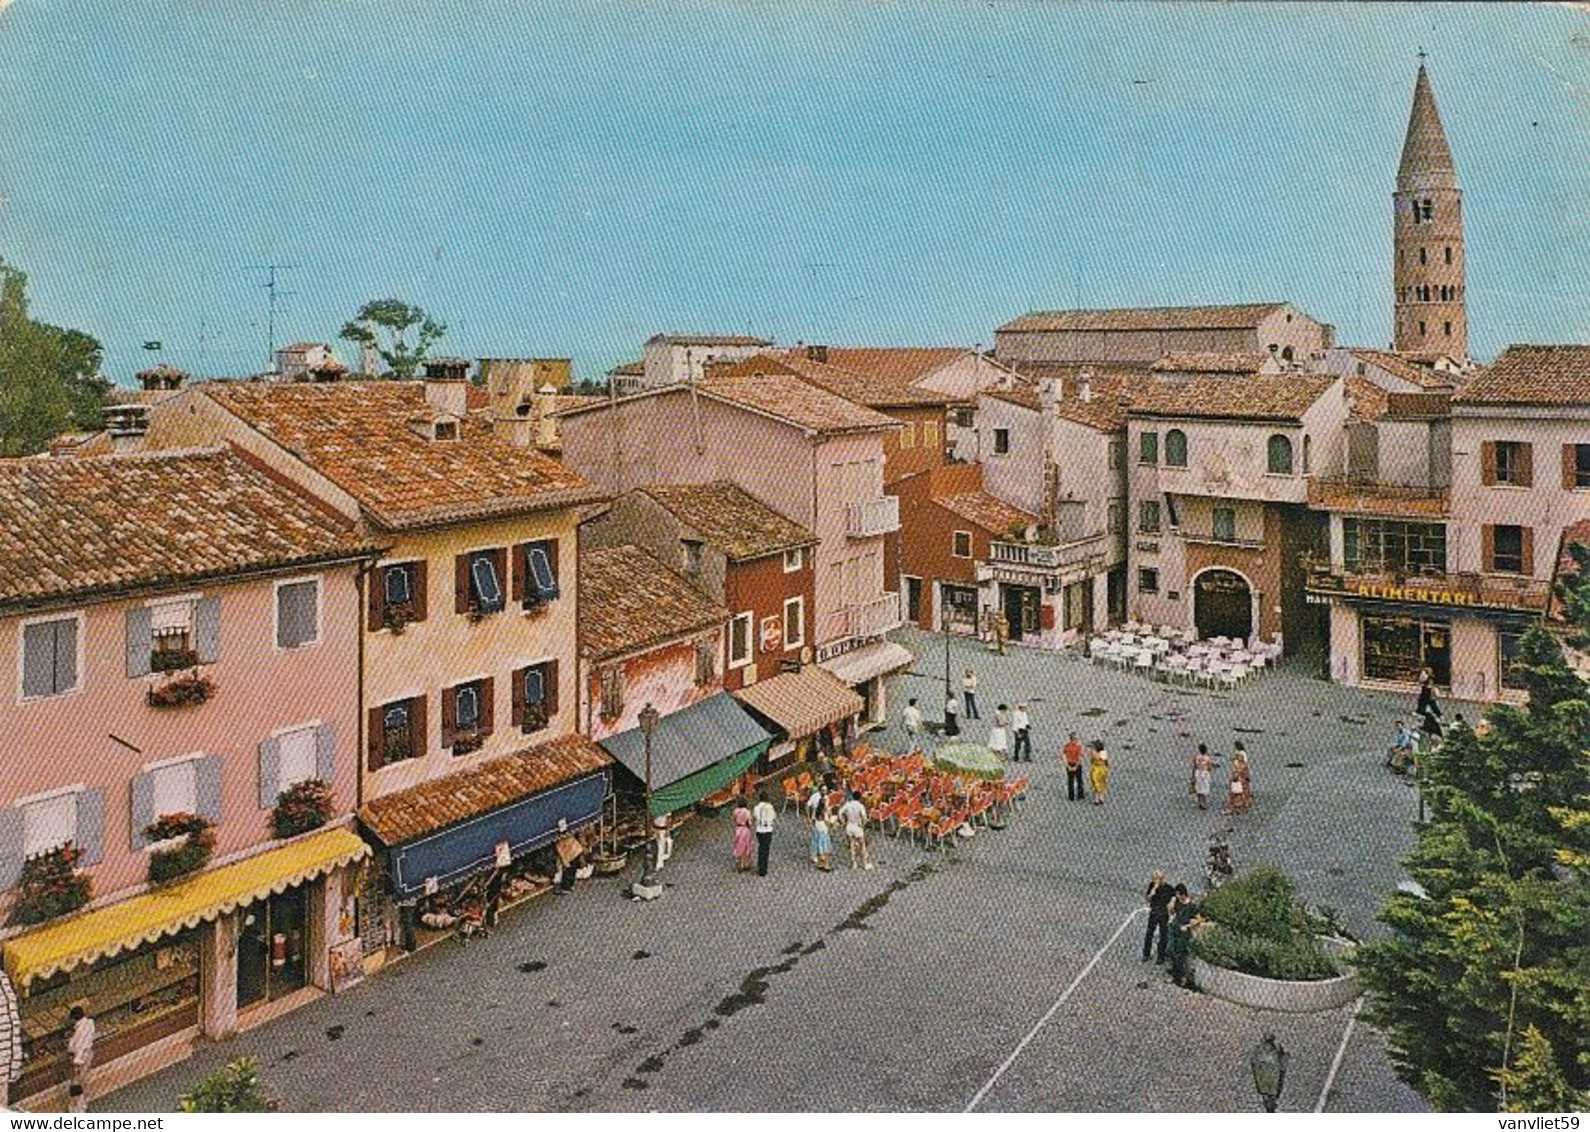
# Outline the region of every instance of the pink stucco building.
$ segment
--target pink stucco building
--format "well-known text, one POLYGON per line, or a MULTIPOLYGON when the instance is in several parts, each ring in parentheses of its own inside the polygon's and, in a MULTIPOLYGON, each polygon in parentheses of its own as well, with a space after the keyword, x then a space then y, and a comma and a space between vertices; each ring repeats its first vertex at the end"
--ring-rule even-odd
POLYGON ((0 462, 0 667, 13 685, 0 699, 0 724, 16 757, 0 760, 0 885, 5 971, 19 995, 27 1062, 13 1092, 34 1107, 58 1104, 67 1070, 64 1051, 68 1007, 79 1002, 96 1018, 99 1034, 92 1095, 184 1054, 198 1035, 220 1036, 313 997, 331 986, 335 951, 346 942, 351 875, 367 851, 349 825, 356 801, 359 608, 356 575, 376 549, 343 521, 227 448, 169 454, 0 462), (156 853, 182 846, 181 838, 150 844, 149 825, 172 814, 196 815, 213 825, 214 857, 200 873, 153 889, 148 882, 156 853), (28 881, 68 844, 92 890, 87 907, 43 920, 29 914, 28 881), (313 779, 329 788, 331 807, 321 826, 280 838, 272 818, 284 791, 313 779))

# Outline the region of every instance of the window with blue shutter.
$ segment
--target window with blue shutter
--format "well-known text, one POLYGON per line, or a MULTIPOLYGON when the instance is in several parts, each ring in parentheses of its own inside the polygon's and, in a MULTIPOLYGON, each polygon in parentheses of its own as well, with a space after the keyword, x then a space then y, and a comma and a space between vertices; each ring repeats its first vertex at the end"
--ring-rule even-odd
POLYGON ((276 620, 276 646, 281 649, 296 649, 316 642, 319 637, 319 583, 315 578, 282 584, 276 588, 277 615, 276 620))

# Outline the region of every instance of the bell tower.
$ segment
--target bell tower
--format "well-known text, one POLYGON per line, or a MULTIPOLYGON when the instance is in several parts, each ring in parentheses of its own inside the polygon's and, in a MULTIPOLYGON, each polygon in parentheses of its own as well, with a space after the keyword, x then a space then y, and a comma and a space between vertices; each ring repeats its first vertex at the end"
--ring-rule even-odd
POLYGON ((1394 349, 1402 353, 1446 353, 1460 359, 1468 357, 1462 194, 1422 53, 1394 194, 1394 349))

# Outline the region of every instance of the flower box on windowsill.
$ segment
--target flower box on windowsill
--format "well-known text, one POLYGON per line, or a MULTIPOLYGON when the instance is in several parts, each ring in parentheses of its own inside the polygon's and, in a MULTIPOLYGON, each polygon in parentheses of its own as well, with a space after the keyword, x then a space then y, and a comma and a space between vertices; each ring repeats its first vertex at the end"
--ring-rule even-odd
POLYGON ((384 765, 406 761, 416 756, 411 740, 405 737, 398 736, 385 739, 383 746, 384 765))
POLYGON ((75 871, 83 853, 70 841, 49 851, 29 858, 23 863, 17 898, 7 922, 10 926, 32 926, 68 915, 84 907, 92 897, 92 885, 89 876, 75 871))
POLYGON ((403 633, 408 625, 414 620, 414 612, 411 606, 404 604, 400 605, 388 606, 383 613, 382 628, 389 630, 395 635, 403 633))
POLYGON ((200 662, 197 651, 190 649, 180 650, 157 650, 151 654, 150 666, 151 672, 163 674, 196 668, 200 662))
POLYGON ((535 617, 545 614, 549 609, 551 603, 532 596, 524 599, 522 603, 523 614, 528 617, 535 617))
POLYGON ((318 778, 297 783, 281 793, 271 815, 272 830, 275 837, 279 839, 294 837, 322 827, 330 820, 333 812, 333 795, 330 787, 318 778))
POLYGON ((486 618, 501 611, 501 607, 494 608, 484 607, 472 601, 466 609, 465 615, 471 624, 478 624, 486 618))
POLYGON ((177 882, 205 868, 213 858, 216 842, 213 824, 205 818, 196 814, 181 813, 164 816, 145 828, 144 834, 150 845, 148 881, 151 886, 157 887, 177 882))
POLYGON ((215 695, 217 688, 216 683, 195 670, 150 688, 147 693, 147 704, 154 708, 171 708, 205 703, 215 695))
POLYGON ((478 732, 460 732, 453 735, 451 746, 452 755, 457 756, 469 754, 481 749, 485 740, 485 734, 478 732))

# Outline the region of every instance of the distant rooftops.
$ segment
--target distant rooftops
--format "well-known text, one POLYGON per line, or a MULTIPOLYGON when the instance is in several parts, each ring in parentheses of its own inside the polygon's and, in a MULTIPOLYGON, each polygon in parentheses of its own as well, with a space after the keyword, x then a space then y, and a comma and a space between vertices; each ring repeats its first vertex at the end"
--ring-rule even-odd
POLYGON ((776 354, 760 354, 726 366, 719 373, 722 377, 732 378, 781 373, 791 375, 854 403, 873 409, 908 408, 943 408, 951 400, 942 394, 868 374, 859 373, 810 357, 804 350, 776 354))
POLYGON ((818 540, 810 530, 786 518, 730 481, 715 481, 710 483, 693 485, 651 485, 639 489, 733 561, 743 561, 814 544, 818 540))
POLYGON ((1273 376, 1202 376, 1183 383, 1142 385, 1133 391, 1128 411, 1131 416, 1292 422, 1301 420, 1304 413, 1332 388, 1338 379, 1332 375, 1286 373, 1273 376))
POLYGON ((772 340, 748 335, 714 335, 679 333, 659 333, 648 339, 647 344, 663 344, 683 346, 734 346, 765 347, 774 345, 772 340))
MULTIPOLYGON (((897 430, 901 425, 894 419, 845 399, 793 375, 779 372, 745 377, 712 376, 694 385, 694 390, 702 397, 741 408, 809 432, 828 434, 897 430)), ((609 402, 576 407, 561 411, 558 416, 568 418, 591 412, 607 411, 610 404, 623 408, 661 396, 687 394, 692 387, 680 382, 647 390, 609 402)))
POLYGON ((1289 304, 1282 302, 1265 303, 1145 308, 1095 309, 1032 312, 1014 319, 998 328, 998 332, 1039 331, 1123 331, 1148 330, 1165 331, 1211 329, 1244 329, 1257 327, 1268 317, 1287 308, 1289 304))
POLYGON ((612 547, 582 549, 579 559, 581 603, 579 632, 583 649, 595 660, 604 660, 726 623, 731 612, 707 597, 641 547, 626 544, 612 547))

